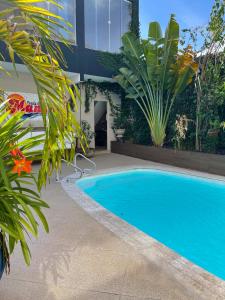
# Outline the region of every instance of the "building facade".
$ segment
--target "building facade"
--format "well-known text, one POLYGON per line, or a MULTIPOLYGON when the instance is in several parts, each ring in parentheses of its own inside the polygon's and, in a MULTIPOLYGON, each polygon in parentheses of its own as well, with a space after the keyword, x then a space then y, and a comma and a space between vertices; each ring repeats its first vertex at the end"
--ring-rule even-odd
MULTIPOLYGON (((41 5, 59 15, 72 24, 73 28, 70 33, 60 31, 70 41, 71 49, 61 45, 67 64, 66 72, 75 83, 83 82, 88 80, 97 81, 112 81, 112 72, 100 62, 100 53, 104 52, 119 53, 121 45, 121 38, 124 33, 130 30, 130 24, 132 20, 132 6, 135 2, 135 7, 138 7, 138 0, 65 0, 58 2, 64 6, 63 10, 59 9, 47 2, 41 5)), ((77 113, 77 118, 80 122, 83 120, 88 122, 95 134, 90 146, 94 148, 105 149, 110 150, 110 142, 115 139, 112 127, 113 122, 111 114, 111 109, 108 99, 98 91, 91 102, 89 111, 85 112, 84 100, 85 98, 85 89, 81 87, 80 91, 82 102, 77 113)), ((20 77, 14 76, 1 78, 1 87, 8 93, 20 93, 28 102, 38 98, 35 85, 26 68, 17 59, 17 70, 20 77)), ((5 57, 6 61, 2 63, 7 70, 13 72, 13 67, 3 45, 0 45, 2 51, 6 53, 5 57)), ((111 97, 114 104, 119 104, 120 100, 118 95, 112 93, 111 97)), ((138 9, 135 13, 138 15, 138 9)))

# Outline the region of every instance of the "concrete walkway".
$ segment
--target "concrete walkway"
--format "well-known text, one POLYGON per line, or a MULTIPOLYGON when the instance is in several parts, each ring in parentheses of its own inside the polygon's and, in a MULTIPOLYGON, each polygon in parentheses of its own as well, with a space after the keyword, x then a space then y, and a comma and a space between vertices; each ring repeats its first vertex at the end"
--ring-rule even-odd
MULTIPOLYGON (((32 263, 28 269, 25 265, 19 250, 13 257, 11 263, 11 274, 3 279, 0 283, 0 300, 103 300, 130 300, 134 299, 175 300, 199 299, 194 296, 191 291, 187 291, 184 287, 177 283, 172 274, 166 274, 153 264, 148 261, 132 248, 92 218, 85 212, 71 199, 65 194, 60 185, 53 180, 43 192, 43 198, 47 200, 51 208, 46 213, 50 227, 50 234, 45 234, 41 228, 39 240, 31 241, 32 263)), ((153 166, 158 164, 123 156, 112 154, 105 154, 94 157, 99 170, 125 166, 153 166)), ((64 166, 63 175, 72 174, 72 169, 64 166)))

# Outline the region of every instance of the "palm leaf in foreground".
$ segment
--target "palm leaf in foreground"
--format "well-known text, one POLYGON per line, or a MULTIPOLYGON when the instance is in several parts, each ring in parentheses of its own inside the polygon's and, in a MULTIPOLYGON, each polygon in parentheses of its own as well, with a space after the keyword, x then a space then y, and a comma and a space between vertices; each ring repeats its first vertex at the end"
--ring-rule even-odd
POLYGON ((33 235, 34 237, 38 237, 38 231, 39 223, 43 225, 46 231, 48 232, 48 227, 47 222, 42 212, 42 208, 48 208, 48 205, 40 198, 40 194, 34 190, 34 184, 37 183, 33 173, 21 171, 19 175, 14 169, 14 164, 18 159, 16 154, 19 148, 19 152, 24 154, 27 162, 32 162, 30 161, 37 158, 41 155, 39 151, 32 151, 34 147, 42 144, 44 140, 42 135, 27 139, 23 139, 31 129, 29 128, 23 129, 24 122, 21 118, 21 113, 17 114, 9 118, 9 113, 5 113, 6 108, 5 105, 1 105, 0 114, 0 167, 1 171, 0 182, 0 216, 1 242, 5 257, 8 262, 8 257, 13 251, 17 243, 19 242, 26 262, 29 265, 31 256, 27 242, 27 236, 33 235))
MULTIPOLYGON (((71 26, 59 16, 41 7, 48 1, 40 0, 1 0, 1 8, 4 7, 0 14, 0 43, 4 45, 5 49, 0 55, 1 60, 5 60, 4 56, 7 52, 16 70, 16 58, 27 67, 36 85, 40 103, 45 131, 44 135, 29 139, 25 138, 31 129, 24 129, 20 114, 14 114, 9 118, 7 103, 0 104, 0 230, 0 251, 2 248, 7 262, 10 254, 14 251, 16 244, 20 244, 26 263, 29 264, 31 255, 27 241, 29 235, 37 236, 40 222, 48 232, 48 226, 42 210, 49 206, 41 200, 39 192, 41 188, 54 169, 60 168, 62 157, 72 161, 75 151, 75 137, 80 137, 81 145, 85 144, 85 139, 73 112, 71 111, 68 98, 72 99, 75 109, 79 100, 79 92, 76 86, 70 88, 73 84, 61 67, 66 67, 65 60, 59 45, 55 40, 61 41, 64 45, 69 46, 67 42, 60 33, 60 29, 66 31, 71 26), (37 180, 35 174, 31 174, 31 160, 41 159, 41 166, 37 180), (44 143, 43 152, 35 151, 34 147, 44 143), (66 146, 70 142, 72 151, 66 151, 66 146)), ((2 76, 8 76, 2 64, 0 71, 2 76)), ((57 1, 49 0, 52 5, 58 6, 57 1)), ((2 94, 0 96, 1 103, 3 100, 2 94)))
MULTIPOLYGON (((16 56, 24 63, 29 70, 35 82, 40 103, 45 130, 46 138, 43 153, 43 158, 39 176, 39 189, 46 182, 47 176, 51 175, 52 171, 60 166, 60 161, 62 156, 67 155, 66 159, 72 160, 75 150, 75 136, 81 138, 81 144, 85 144, 85 139, 73 112, 72 112, 68 101, 69 95, 74 103, 75 108, 77 108, 77 99, 79 99, 79 92, 76 86, 74 86, 75 94, 70 86, 73 84, 61 68, 60 63, 64 62, 61 50, 59 46, 51 37, 59 39, 66 45, 68 45, 61 35, 57 34, 57 27, 63 27, 67 31, 67 23, 60 17, 43 8, 33 5, 43 1, 26 0, 28 1, 16 0, 4 0, 4 2, 10 4, 10 8, 2 12, 0 16, 0 39, 5 45, 13 64, 16 56), (71 144, 71 152, 65 152, 66 146, 66 142, 71 144)), ((54 5, 59 5, 53 0, 49 1, 54 5)))

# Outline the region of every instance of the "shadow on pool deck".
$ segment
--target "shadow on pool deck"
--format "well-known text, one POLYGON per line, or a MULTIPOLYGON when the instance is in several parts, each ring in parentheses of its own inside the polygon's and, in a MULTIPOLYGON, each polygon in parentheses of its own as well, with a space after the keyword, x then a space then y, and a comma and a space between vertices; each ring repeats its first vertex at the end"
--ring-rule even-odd
MULTIPOLYGON (((11 274, 0 282, 0 300, 87 300, 115 300, 148 299, 175 300, 200 299, 175 281, 172 275, 163 273, 157 266, 148 261, 128 245, 92 218, 85 212, 71 199, 63 191, 60 184, 55 183, 54 178, 44 191, 42 197, 47 200, 51 208, 46 213, 50 227, 49 236, 41 229, 38 241, 30 240, 33 262, 28 269, 24 264, 20 251, 17 251, 12 259, 11 274)), ((123 166, 135 165, 152 166, 156 164, 118 155, 111 154, 96 157, 98 169, 102 169, 123 166)), ((63 171, 64 175, 71 174, 72 170, 66 167, 63 171)))

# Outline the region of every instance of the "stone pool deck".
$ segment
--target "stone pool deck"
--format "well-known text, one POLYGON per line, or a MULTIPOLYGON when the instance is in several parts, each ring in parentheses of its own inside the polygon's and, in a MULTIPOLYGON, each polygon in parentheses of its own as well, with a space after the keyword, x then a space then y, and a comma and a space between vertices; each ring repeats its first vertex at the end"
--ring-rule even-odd
MULTIPOLYGON (((225 299, 225 296, 220 298, 208 298, 204 295, 195 294, 194 290, 188 289, 176 280, 173 274, 165 272, 156 264, 143 256, 136 250, 90 216, 65 193, 60 184, 56 183, 53 176, 51 183, 43 191, 42 196, 49 204, 51 208, 45 212, 49 222, 50 234, 45 234, 41 228, 39 240, 31 240, 30 245, 33 258, 30 268, 25 266, 19 250, 12 258, 11 265, 11 274, 4 277, 0 284, 0 300, 100 300, 139 300, 143 299, 162 300, 178 300, 225 299)), ((95 157, 95 161, 99 172, 107 169, 129 167, 159 167, 166 170, 183 170, 151 162, 115 154, 102 154, 95 157)), ((73 169, 63 166, 63 176, 71 174, 73 169)), ((218 176, 204 174, 212 178, 225 179, 218 176)), ((187 173, 198 174, 189 170, 187 173)))

